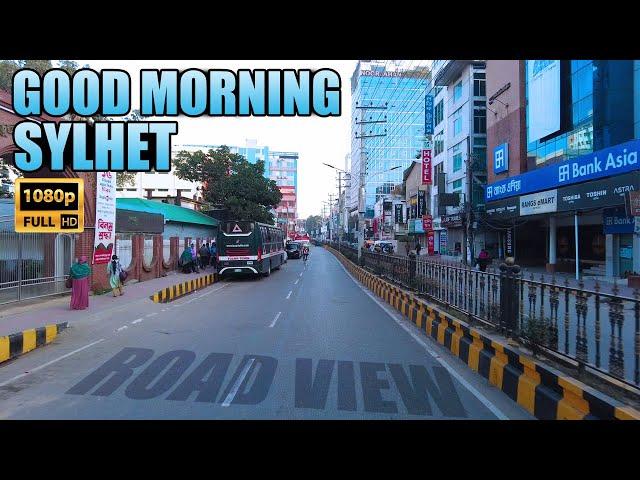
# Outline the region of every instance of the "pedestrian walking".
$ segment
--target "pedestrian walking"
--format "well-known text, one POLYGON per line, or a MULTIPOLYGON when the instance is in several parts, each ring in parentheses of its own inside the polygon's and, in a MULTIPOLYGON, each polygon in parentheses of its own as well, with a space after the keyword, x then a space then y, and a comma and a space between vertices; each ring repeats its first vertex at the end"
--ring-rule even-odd
POLYGON ((78 258, 77 262, 72 265, 69 275, 71 280, 71 288, 72 290, 70 304, 70 309, 82 310, 88 308, 89 304, 89 280, 91 273, 91 269, 87 263, 87 256, 82 255, 78 258))
POLYGON ((181 255, 180 260, 181 265, 183 273, 191 273, 195 271, 194 261, 191 247, 187 246, 181 255))
POLYGON ((477 262, 479 268, 482 272, 486 272, 487 267, 491 260, 490 256, 487 250, 486 249, 482 249, 478 257, 477 262))
POLYGON ((123 282, 126 277, 126 273, 120 264, 119 259, 117 255, 113 255, 111 262, 107 264, 107 270, 109 274, 109 280, 112 291, 114 297, 124 294, 124 287, 123 282))
POLYGON ((421 248, 422 248, 420 243, 416 243, 416 247, 415 248, 416 252, 416 256, 419 256, 420 254, 421 248))

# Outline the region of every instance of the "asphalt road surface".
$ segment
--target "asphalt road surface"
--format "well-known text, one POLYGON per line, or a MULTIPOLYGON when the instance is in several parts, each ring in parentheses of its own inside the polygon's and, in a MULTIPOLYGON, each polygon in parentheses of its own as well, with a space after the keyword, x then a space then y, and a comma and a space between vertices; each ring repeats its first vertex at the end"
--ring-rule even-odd
POLYGON ((319 247, 313 247, 306 267, 302 260, 291 260, 268 278, 226 280, 168 304, 155 304, 145 298, 118 310, 86 317, 63 334, 52 344, 0 367, 0 418, 31 419, 532 419, 524 410, 383 303, 374 298, 351 277, 333 255, 319 247))

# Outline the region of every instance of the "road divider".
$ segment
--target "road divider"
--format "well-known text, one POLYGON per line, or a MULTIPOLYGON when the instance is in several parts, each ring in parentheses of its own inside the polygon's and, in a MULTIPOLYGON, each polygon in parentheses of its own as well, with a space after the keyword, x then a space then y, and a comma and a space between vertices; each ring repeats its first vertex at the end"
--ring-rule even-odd
POLYGON ((356 265, 340 253, 330 247, 325 246, 356 278, 379 297, 399 311, 425 334, 446 348, 473 370, 478 373, 537 418, 548 420, 582 419, 621 420, 640 420, 640 412, 632 407, 618 401, 555 369, 517 351, 501 339, 493 338, 461 321, 427 302, 356 265))
POLYGON ((217 274, 209 274, 161 289, 149 297, 154 303, 167 303, 182 297, 188 294, 206 287, 213 284, 218 281, 217 274))
POLYGON ((68 327, 68 322, 58 323, 23 331, 5 336, 0 336, 0 363, 6 362, 37 348, 50 343, 57 337, 59 333, 68 327))

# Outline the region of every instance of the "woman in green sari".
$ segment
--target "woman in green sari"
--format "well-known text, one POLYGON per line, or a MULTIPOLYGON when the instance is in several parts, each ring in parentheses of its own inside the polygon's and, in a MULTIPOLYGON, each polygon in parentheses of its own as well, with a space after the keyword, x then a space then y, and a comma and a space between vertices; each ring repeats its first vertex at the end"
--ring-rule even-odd
POLYGON ((70 306, 71 309, 86 309, 89 305, 89 278, 91 274, 91 268, 87 265, 87 256, 81 256, 76 263, 73 264, 70 270, 70 276, 72 280, 72 290, 70 306))

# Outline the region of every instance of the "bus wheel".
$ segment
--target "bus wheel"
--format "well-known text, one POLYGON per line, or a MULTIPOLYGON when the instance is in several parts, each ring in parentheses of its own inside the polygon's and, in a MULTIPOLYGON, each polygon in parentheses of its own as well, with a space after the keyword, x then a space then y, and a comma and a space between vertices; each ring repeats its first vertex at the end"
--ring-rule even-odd
POLYGON ((269 262, 268 270, 264 274, 265 277, 269 277, 271 273, 271 263, 269 262))

